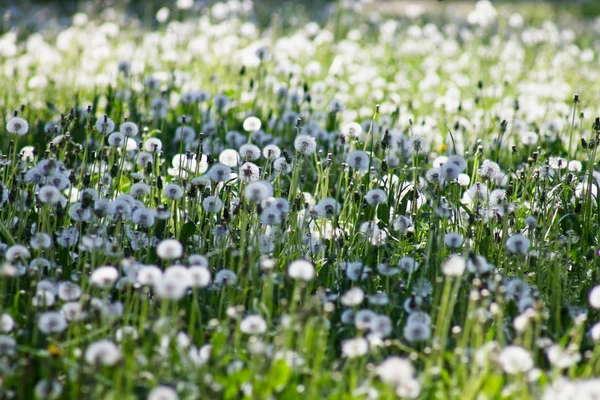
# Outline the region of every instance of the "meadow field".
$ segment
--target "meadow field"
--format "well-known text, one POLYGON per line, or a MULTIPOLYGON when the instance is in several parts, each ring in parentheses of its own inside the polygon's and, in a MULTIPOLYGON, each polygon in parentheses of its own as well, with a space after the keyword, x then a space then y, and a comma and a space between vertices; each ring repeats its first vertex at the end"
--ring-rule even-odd
POLYGON ((42 7, 3 10, 0 34, 0 399, 232 399, 325 399, 344 400, 435 399, 485 400, 500 399, 589 400, 600 398, 600 106, 600 17, 541 3, 443 2, 383 3, 361 0, 267 6, 247 0, 208 2, 177 0, 136 13, 131 8, 84 6, 59 19, 42 7))

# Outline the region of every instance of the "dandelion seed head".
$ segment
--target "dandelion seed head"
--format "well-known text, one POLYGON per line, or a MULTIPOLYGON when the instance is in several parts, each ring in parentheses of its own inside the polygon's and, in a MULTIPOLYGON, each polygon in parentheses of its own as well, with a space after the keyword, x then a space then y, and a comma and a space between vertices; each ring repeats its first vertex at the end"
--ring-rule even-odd
POLYGON ((172 260, 181 258, 183 255, 183 246, 178 240, 174 239, 165 239, 158 244, 156 250, 158 257, 164 260, 172 260))
POLYGON ((309 262, 304 260, 296 260, 291 263, 288 267, 288 275, 292 280, 306 281, 304 282, 310 281, 314 278, 315 274, 315 269, 313 265, 309 262))
POLYGON ((316 140, 312 137, 307 135, 298 135, 294 141, 294 147, 297 153, 304 155, 309 155, 313 154, 316 150, 317 146, 316 140))
POLYGON ((18 136, 22 136, 28 133, 29 129, 29 123, 25 119, 20 117, 14 116, 7 121, 6 130, 10 133, 18 136))

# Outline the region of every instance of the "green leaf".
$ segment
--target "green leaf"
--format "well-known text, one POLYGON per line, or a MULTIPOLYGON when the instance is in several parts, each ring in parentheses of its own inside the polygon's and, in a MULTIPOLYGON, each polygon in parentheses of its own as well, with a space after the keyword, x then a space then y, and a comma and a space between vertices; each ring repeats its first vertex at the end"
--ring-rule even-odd
POLYGON ((181 229, 180 237, 181 241, 185 246, 186 244, 189 239, 196 231, 196 225, 191 221, 189 221, 183 225, 181 229))
POLYGON ((275 390, 278 392, 284 389, 289 380, 291 376, 291 369, 283 359, 277 361, 272 365, 270 370, 268 374, 268 380, 275 390))

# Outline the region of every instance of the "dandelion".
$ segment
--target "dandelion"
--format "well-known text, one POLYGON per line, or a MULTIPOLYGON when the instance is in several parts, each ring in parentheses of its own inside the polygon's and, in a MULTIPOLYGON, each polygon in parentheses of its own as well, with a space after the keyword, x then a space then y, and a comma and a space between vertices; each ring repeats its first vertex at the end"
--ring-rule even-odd
POLYGON ((356 338, 347 340, 342 343, 342 356, 349 358, 355 358, 363 356, 367 354, 369 347, 367 340, 363 338, 356 338))
POLYGON ((248 143, 243 145, 242 145, 239 150, 239 154, 242 159, 246 161, 255 161, 259 159, 261 155, 261 152, 259 147, 255 145, 248 143))
POLYGON ((69 216, 72 221, 82 222, 86 222, 90 220, 92 216, 92 212, 90 208, 85 208, 82 203, 78 202, 74 202, 69 209, 69 216))
POLYGON ((161 270, 157 266, 153 265, 144 265, 136 271, 135 279, 139 284, 147 286, 153 286, 161 279, 163 274, 161 270))
POLYGON ((113 366, 121 360, 121 352, 117 346, 112 341, 106 340, 101 340, 94 342, 87 347, 84 357, 86 362, 91 365, 113 366))
POLYGON ((421 136, 416 135, 411 137, 407 143, 407 149, 409 152, 409 154, 425 154, 429 152, 430 148, 430 144, 429 140, 421 136))
POLYGON ((418 268, 419 264, 414 258, 410 257, 404 257, 398 261, 398 267, 402 270, 406 272, 411 273, 415 272, 418 268))
POLYGON ((409 217, 403 216, 399 216, 394 219, 392 224, 392 228, 400 234, 403 235, 407 233, 410 227, 412 227, 412 222, 409 217))
POLYGON ((131 196, 138 198, 146 195, 150 195, 151 191, 150 187, 146 184, 142 182, 138 182, 134 184, 131 187, 129 192, 131 196))
POLYGON ((230 104, 230 99, 226 96, 221 94, 214 96, 214 101, 215 109, 218 111, 224 111, 226 107, 230 104))
POLYGON ((313 137, 306 135, 298 135, 294 141, 294 147, 297 153, 304 155, 310 155, 314 153, 317 147, 316 141, 313 137))
POLYGON ((211 278, 211 274, 209 270, 206 266, 194 265, 189 268, 190 286, 195 287, 201 288, 206 287, 210 284, 211 278))
POLYGON ((148 395, 147 400, 179 400, 179 397, 175 389, 167 386, 158 386, 153 388, 148 395))
POLYGON ((117 269, 111 266, 103 266, 95 269, 90 277, 90 283, 93 285, 102 289, 107 289, 112 287, 118 278, 119 276, 117 269))
POLYGON ((5 335, 0 335, 0 355, 13 356, 17 353, 16 352, 17 344, 15 339, 9 336, 5 335))
POLYGON ((223 207, 223 203, 221 199, 215 196, 208 196, 203 200, 202 205, 203 209, 207 212, 212 213, 219 213, 223 207))
POLYGON ((465 171, 467 167, 467 163, 464 157, 463 157, 459 155, 450 155, 444 164, 452 164, 454 165, 458 168, 458 172, 461 173, 465 171))
MULTIPOLYGON (((141 151, 137 153, 136 165, 143 167, 147 167, 150 163, 151 166, 154 162, 154 157, 149 152, 141 151)), ((154 150, 149 150, 152 151, 154 150)))
POLYGON ((167 279, 172 278, 183 283, 186 287, 191 278, 189 272, 188 268, 182 265, 170 265, 164 272, 163 278, 167 279))
POLYGON ((242 320, 240 324, 240 328, 241 332, 250 335, 261 335, 265 333, 267 329, 267 324, 264 318, 258 315, 249 315, 242 320))
POLYGON ((164 260, 172 260, 181 258, 183 255, 183 246, 178 240, 174 239, 167 239, 160 242, 157 246, 156 250, 158 257, 164 260))
POLYGON ((58 381, 52 380, 42 379, 35 385, 34 392, 37 398, 44 399, 54 399, 59 398, 63 391, 63 387, 58 381))
POLYGON ((386 263, 381 263, 377 265, 377 269, 380 274, 384 276, 392 276, 396 275, 400 273, 400 269, 395 267, 390 264, 386 263))
POLYGON ((571 172, 580 172, 582 169, 582 163, 579 161, 575 160, 571 160, 568 165, 568 170, 571 172))
POLYGON ((252 182, 258 180, 260 177, 260 168, 256 165, 250 162, 245 162, 240 168, 240 172, 239 177, 241 181, 246 182, 252 182))
POLYGON ((38 320, 38 327, 40 331, 46 334, 60 333, 68 328, 68 324, 66 319, 60 312, 49 311, 42 314, 41 315, 38 320))
POLYGON ((145 228, 149 228, 153 226, 155 222, 155 213, 153 210, 141 208, 134 211, 132 215, 132 219, 133 223, 137 225, 145 228))
POLYGON ((0 315, 0 332, 8 333, 12 331, 14 329, 15 325, 14 319, 8 314, 4 313, 0 315))
POLYGON ((231 177, 231 170, 228 166, 221 164, 214 164, 208 172, 210 179, 215 182, 224 182, 228 181, 231 177))
POLYGON ((122 148, 126 143, 126 139, 124 135, 122 133, 118 132, 114 132, 109 135, 108 140, 108 144, 112 147, 118 148, 122 148))
POLYGON ((590 306, 595 309, 600 309, 600 285, 596 286, 589 292, 588 299, 590 306))
POLYGON ((341 209, 341 205, 333 198, 326 198, 319 200, 316 206, 317 213, 320 217, 329 218, 334 217, 340 213, 341 209))
POLYGON ((192 143, 195 139, 196 137, 196 133, 192 127, 188 126, 179 126, 175 131, 175 136, 173 142, 176 143, 180 142, 180 141, 186 144, 192 143))
POLYGON ((346 161, 350 167, 358 170, 362 172, 368 171, 370 164, 370 159, 367 153, 363 151, 359 150, 355 150, 348 154, 346 161))
POLYGON ((58 295, 61 300, 68 301, 74 301, 78 299, 81 295, 82 291, 80 287, 75 283, 66 281, 67 282, 61 282, 58 287, 58 295))
POLYGON ((248 201, 255 202, 260 202, 264 200, 273 195, 273 188, 270 182, 264 180, 251 182, 247 185, 245 191, 245 197, 248 201))
POLYGON ((538 137, 537 133, 530 131, 530 132, 523 133, 521 137, 521 141, 524 145, 528 146, 532 146, 535 145, 538 141, 538 137))
POLYGON ((445 234, 444 239, 444 243, 446 247, 456 249, 461 247, 464 241, 463 237, 460 233, 454 232, 449 232, 445 234))
POLYGON ((563 369, 568 368, 578 363, 581 359, 581 355, 577 352, 572 351, 568 349, 564 349, 560 346, 555 344, 546 349, 546 353, 551 364, 559 369, 563 369))
POLYGON ((268 160, 273 160, 271 161, 278 159, 281 155, 281 150, 277 145, 271 144, 266 146, 265 146, 262 153, 264 158, 268 160))
POLYGON ((513 234, 506 242, 506 246, 509 251, 514 254, 518 253, 521 254, 527 254, 528 250, 529 250, 530 242, 528 238, 521 234, 513 234))
POLYGON ((341 131, 342 135, 349 138, 358 138, 361 136, 363 129, 362 131, 362 126, 356 122, 350 122, 343 125, 341 131))
POLYGON ((287 174, 291 172, 293 168, 292 162, 288 162, 285 157, 279 157, 273 161, 273 166, 274 170, 278 172, 283 174, 287 174))
POLYGON ((279 225, 282 221, 282 212, 276 208, 271 206, 262 211, 260 216, 260 220, 262 224, 271 226, 275 225, 279 225))
POLYGON ((7 128, 8 133, 13 134, 18 136, 22 136, 28 133, 29 129, 29 123, 24 119, 20 117, 14 116, 7 121, 6 130, 7 128))
POLYGON ((11 263, 20 260, 27 260, 30 256, 30 252, 25 246, 16 244, 7 249, 4 255, 7 261, 11 263))
POLYGON ((183 298, 187 290, 187 282, 183 281, 179 279, 174 275, 168 277, 166 276, 162 277, 155 282, 154 283, 154 290, 157 296, 162 299, 171 300, 177 301, 183 298))
POLYGON ((61 312, 68 321, 81 321, 85 319, 86 315, 83 309, 83 305, 77 301, 73 301, 64 303, 61 308, 61 312))
MULTIPOLYGON (((597 343, 598 342, 600 341, 600 322, 599 322, 595 324, 594 324, 590 330, 590 335, 593 341, 597 343)), ((7 332, 6 330, 3 331, 7 332)))
POLYGON ((354 317, 354 323, 357 329, 362 330, 366 330, 371 329, 372 326, 377 317, 377 314, 371 310, 367 309, 363 309, 358 311, 357 311, 354 317))
POLYGON ((108 135, 113 132, 115 128, 115 124, 114 121, 106 116, 98 118, 95 126, 97 131, 105 135, 108 135))
POLYGON ((402 398, 408 398, 413 399, 418 398, 421 392, 421 385, 418 380, 412 379, 403 382, 396 387, 396 395, 402 398))
POLYGON ((131 122, 123 122, 125 123, 121 124, 119 129, 120 133, 126 137, 135 137, 139 133, 139 129, 137 125, 135 123, 131 122))
POLYGON ((163 187, 163 195, 169 199, 172 200, 177 200, 181 199, 182 196, 183 198, 184 193, 183 189, 178 185, 174 183, 169 183, 163 187))
POLYGON ((233 271, 225 269, 218 271, 215 277, 214 283, 218 286, 225 286, 223 285, 234 286, 237 281, 237 276, 233 271))
POLYGON ((380 365, 378 365, 375 371, 378 377, 387 385, 391 387, 396 387, 405 382, 412 380, 414 375, 414 368, 409 360, 395 356, 387 357, 380 365))
POLYGON ((468 271, 477 275, 484 275, 491 272, 493 270, 493 266, 487 262, 487 260, 482 255, 469 254, 466 265, 468 271))
POLYGON ((363 290, 359 287, 353 287, 341 296, 340 300, 342 305, 350 307, 356 306, 363 302, 365 295, 363 290))
POLYGON ((369 205, 373 206, 376 205, 385 204, 387 201, 387 195, 385 191, 381 189, 371 189, 373 190, 369 190, 365 196, 365 199, 369 205))
POLYGON ((304 260, 296 260, 291 263, 288 267, 288 274, 291 279, 308 282, 314 278, 315 274, 315 269, 313 265, 309 262, 304 260))
POLYGON ((428 324, 417 322, 411 322, 406 324, 403 330, 403 335, 406 340, 411 343, 417 343, 424 342, 429 340, 431 334, 431 330, 428 324))
POLYGON ((372 335, 382 338, 388 337, 393 331, 393 325, 392 321, 388 316, 384 315, 378 315, 373 322, 370 327, 372 335))
POLYGON ((220 153, 219 158, 219 162, 226 166, 231 167, 236 167, 239 165, 240 161, 240 155, 237 150, 231 149, 225 149, 220 153))
MULTIPOLYGON (((146 152, 153 153, 157 153, 161 151, 162 151, 162 142, 160 139, 153 137, 149 137, 151 138, 147 138, 144 142, 143 147, 146 152)), ((139 158, 140 156, 138 154, 138 161, 139 163, 139 158)), ((146 166, 147 163, 142 166, 146 166)))
POLYGON ((346 272, 346 276, 349 280, 354 281, 363 280, 367 278, 371 268, 364 266, 362 262, 358 261, 356 262, 348 262, 344 264, 344 268, 346 272))
POLYGON ((246 118, 243 123, 243 127, 245 131, 249 132, 253 132, 258 131, 261 127, 261 120, 256 117, 252 116, 247 118, 246 118))
POLYGON ((463 274, 466 267, 466 262, 464 257, 455 254, 450 256, 442 265, 441 268, 443 274, 449 277, 459 277, 463 274))
POLYGON ((263 202, 265 207, 272 207, 278 210, 283 214, 288 213, 290 210, 290 203, 285 199, 280 197, 278 198, 269 198, 264 201, 263 202))
POLYGON ((168 103, 166 100, 159 97, 154 97, 151 102, 151 118, 155 118, 161 120, 166 118, 168 111, 168 103))
POLYGON ((459 169, 456 165, 452 163, 446 162, 441 166, 440 171, 440 176, 443 181, 450 181, 458 179, 460 175, 459 169))
POLYGON ((505 373, 512 375, 529 371, 533 368, 533 359, 527 350, 517 345, 509 345, 500 351, 498 358, 498 362, 505 373))

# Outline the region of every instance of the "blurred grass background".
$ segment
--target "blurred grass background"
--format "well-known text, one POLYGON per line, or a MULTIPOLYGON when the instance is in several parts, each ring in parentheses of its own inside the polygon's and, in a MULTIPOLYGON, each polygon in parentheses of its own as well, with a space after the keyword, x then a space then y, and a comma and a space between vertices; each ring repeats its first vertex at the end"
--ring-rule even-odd
MULTIPOLYGON (((59 29, 70 24, 71 16, 77 12, 82 11, 93 17, 104 13, 108 9, 124 11, 126 16, 136 16, 148 29, 156 26, 155 14, 161 7, 176 8, 177 0, 0 0, 0 33, 16 27, 22 31, 46 29, 59 29)), ((592 19, 600 16, 600 0, 493 0, 493 4, 500 10, 519 11, 536 19, 547 19, 555 21, 567 18, 575 18, 592 19)), ((330 6, 339 0, 253 0, 255 15, 260 25, 265 27, 272 25, 273 19, 278 19, 278 23, 292 24, 299 23, 307 19, 319 21, 323 21, 330 17, 330 6)), ((471 10, 476 0, 370 0, 365 11, 375 11, 392 15, 401 15, 408 4, 417 4, 423 7, 428 14, 458 16, 465 15, 471 10)), ((181 11, 179 15, 189 12, 197 12, 216 2, 216 0, 195 0, 193 11, 181 11)), ((351 2, 356 0, 345 0, 351 2)))

